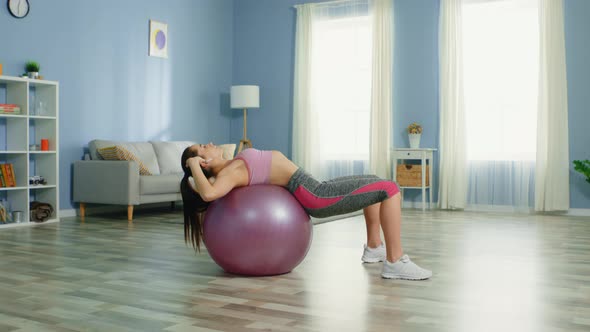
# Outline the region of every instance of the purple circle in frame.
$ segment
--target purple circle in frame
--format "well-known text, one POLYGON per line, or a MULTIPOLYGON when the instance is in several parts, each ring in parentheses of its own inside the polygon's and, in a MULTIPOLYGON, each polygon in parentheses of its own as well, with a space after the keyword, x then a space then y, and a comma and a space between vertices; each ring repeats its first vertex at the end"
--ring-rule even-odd
POLYGON ((163 31, 162 30, 158 30, 156 33, 155 39, 155 43, 158 48, 160 50, 164 48, 166 44, 166 37, 163 31))

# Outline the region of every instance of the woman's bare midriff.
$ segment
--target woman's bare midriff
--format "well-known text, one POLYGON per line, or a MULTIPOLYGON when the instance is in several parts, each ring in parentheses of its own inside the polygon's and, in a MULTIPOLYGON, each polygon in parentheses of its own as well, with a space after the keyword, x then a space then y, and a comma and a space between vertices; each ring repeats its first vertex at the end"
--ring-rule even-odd
POLYGON ((286 157, 279 151, 272 151, 272 159, 270 179, 270 183, 274 185, 285 186, 287 185, 292 175, 296 172, 299 167, 286 157))
MULTIPOLYGON (((270 180, 270 184, 274 185, 285 186, 287 185, 291 177, 299 167, 287 158, 279 151, 272 151, 271 169, 270 180)), ((248 170, 243 160, 235 159, 220 172, 218 176, 222 176, 225 174, 233 174, 237 180, 237 186, 244 186, 248 185, 248 179, 249 177, 248 170)))

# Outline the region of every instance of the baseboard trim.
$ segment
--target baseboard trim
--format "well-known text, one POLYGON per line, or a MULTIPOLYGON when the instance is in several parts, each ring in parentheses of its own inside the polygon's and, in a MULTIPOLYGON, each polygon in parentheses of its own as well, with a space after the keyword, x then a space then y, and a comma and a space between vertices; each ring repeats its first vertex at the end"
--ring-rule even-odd
POLYGON ((476 212, 490 212, 503 213, 542 214, 554 215, 569 216, 590 216, 590 209, 570 209, 566 211, 542 212, 538 212, 531 208, 515 208, 511 206, 497 205, 477 205, 475 206, 469 206, 463 211, 476 212))
MULTIPOLYGON (((94 204, 86 204, 86 216, 89 216, 97 214, 114 213, 123 212, 126 217, 127 209, 127 205, 116 205, 94 204)), ((147 203, 138 205, 134 205, 134 212, 151 209, 159 209, 169 207, 171 202, 161 202, 159 203, 147 203)), ((74 217, 79 216, 79 209, 61 209, 60 212, 60 217, 74 217)), ((177 207, 182 206, 182 202, 175 202, 177 207)))
POLYGON ((512 206, 506 205, 468 205, 463 211, 476 212, 490 212, 505 213, 528 214, 533 214, 535 213, 534 209, 530 208, 520 207, 516 208, 512 206))
POLYGON ((569 209, 566 215, 571 216, 590 216, 590 209, 569 209))

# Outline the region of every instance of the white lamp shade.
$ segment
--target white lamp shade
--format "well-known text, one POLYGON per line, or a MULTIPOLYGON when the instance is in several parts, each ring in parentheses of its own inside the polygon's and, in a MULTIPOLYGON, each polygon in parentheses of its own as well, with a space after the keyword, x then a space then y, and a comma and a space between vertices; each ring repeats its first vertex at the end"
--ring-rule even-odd
POLYGON ((237 108, 241 109, 246 108, 259 108, 259 86, 251 85, 239 85, 237 86, 232 86, 230 95, 231 101, 231 108, 237 108))

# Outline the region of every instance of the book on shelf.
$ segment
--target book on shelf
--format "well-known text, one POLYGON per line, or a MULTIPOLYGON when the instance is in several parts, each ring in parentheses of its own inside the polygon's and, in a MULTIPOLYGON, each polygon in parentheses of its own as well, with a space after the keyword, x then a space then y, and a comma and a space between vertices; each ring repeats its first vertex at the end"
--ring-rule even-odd
POLYGON ((21 107, 15 104, 0 104, 0 113, 5 114, 20 114, 21 112, 21 107))
POLYGON ((14 187, 16 187, 16 179, 14 171, 14 168, 12 163, 11 163, 7 165, 9 176, 11 180, 13 188, 14 187))
POLYGON ((6 184, 3 173, 0 170, 0 187, 7 187, 6 184))
POLYGON ((0 164, 0 170, 2 174, 2 176, 4 180, 5 187, 11 187, 11 183, 9 179, 8 180, 8 175, 6 171, 6 167, 5 166, 6 164, 2 163, 4 164, 0 164))
POLYGON ((16 180, 14 174, 14 169, 12 164, 8 164, 4 163, 5 164, 0 164, 1 175, 3 179, 4 185, 4 187, 16 187, 16 180))

